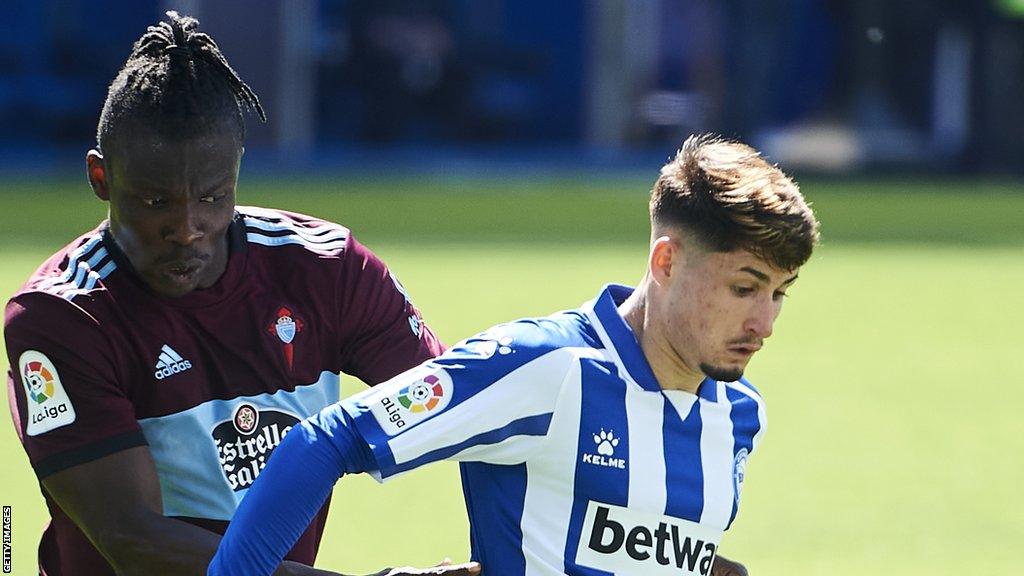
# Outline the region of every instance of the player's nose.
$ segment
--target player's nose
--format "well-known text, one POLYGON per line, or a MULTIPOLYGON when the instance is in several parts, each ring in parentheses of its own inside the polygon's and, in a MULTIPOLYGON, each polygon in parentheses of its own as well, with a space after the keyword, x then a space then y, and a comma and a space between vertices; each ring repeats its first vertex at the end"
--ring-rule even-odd
POLYGON ((744 324, 744 329, 746 332, 756 336, 761 339, 766 339, 772 335, 774 322, 778 314, 776 307, 772 301, 768 300, 767 302, 759 302, 751 311, 744 324))
POLYGON ((176 244, 185 246, 190 245, 204 236, 202 221, 198 211, 185 202, 169 210, 168 218, 165 223, 164 236, 165 240, 176 244))

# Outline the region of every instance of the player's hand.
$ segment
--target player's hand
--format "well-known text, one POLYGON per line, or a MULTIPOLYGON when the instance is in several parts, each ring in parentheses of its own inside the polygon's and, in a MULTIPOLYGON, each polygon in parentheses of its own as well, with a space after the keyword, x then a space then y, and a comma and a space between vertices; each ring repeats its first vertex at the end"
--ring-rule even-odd
POLYGON ((748 576, 748 571, 743 565, 739 563, 720 556, 716 556, 712 569, 712 576, 748 576))
POLYGON ((476 562, 472 562, 455 565, 452 564, 450 559, 447 558, 438 565, 430 568, 422 569, 409 567, 393 568, 386 569, 370 576, 431 576, 435 575, 454 576, 478 576, 481 572, 481 568, 480 564, 476 562))
POLYGON ((273 574, 273 576, 343 576, 338 573, 312 567, 307 565, 292 561, 283 561, 278 568, 273 574))

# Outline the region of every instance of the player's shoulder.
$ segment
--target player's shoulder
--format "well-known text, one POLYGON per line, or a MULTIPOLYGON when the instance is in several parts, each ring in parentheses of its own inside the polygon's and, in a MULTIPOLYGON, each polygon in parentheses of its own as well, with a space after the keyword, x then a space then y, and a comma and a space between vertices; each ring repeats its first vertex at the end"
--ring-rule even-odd
POLYGON ((340 224, 315 217, 283 210, 249 206, 237 206, 236 211, 244 227, 246 240, 250 246, 255 245, 271 248, 289 247, 289 253, 297 247, 316 257, 329 256, 340 256, 346 249, 351 233, 349 229, 340 224))
POLYGON ((6 339, 11 340, 27 334, 40 335, 48 335, 48 339, 57 339, 66 340, 83 329, 93 331, 100 328, 102 314, 93 306, 88 306, 89 300, 69 298, 43 290, 23 290, 10 299, 5 306, 4 317, 4 330, 6 339))
POLYGON ((543 358, 558 366, 567 366, 580 356, 602 346, 584 316, 574 311, 568 311, 546 317, 522 319, 498 325, 455 344, 434 362, 444 365, 463 365, 467 362, 487 362, 492 369, 499 372, 509 372, 543 358))
POLYGON ((768 425, 768 420, 766 406, 762 397, 755 387, 745 377, 733 382, 725 382, 726 396, 731 405, 731 417, 734 434, 739 438, 749 438, 751 445, 751 452, 757 449, 768 425))
POLYGON ((9 352, 19 347, 37 348, 55 345, 64 348, 90 348, 97 342, 105 341, 104 330, 106 314, 104 306, 96 304, 97 300, 92 297, 72 297, 65 292, 29 288, 19 292, 7 302, 4 312, 4 337, 9 352))
POLYGON ((729 400, 733 405, 738 404, 751 403, 762 406, 764 405, 764 400, 757 388, 745 378, 741 378, 733 382, 726 382, 725 384, 729 400))
POLYGON ((106 278, 117 269, 117 265, 104 242, 102 226, 77 238, 45 260, 32 274, 10 300, 8 307, 28 308, 41 311, 56 311, 61 314, 72 312, 83 312, 83 306, 94 300, 96 293, 106 291, 106 278))

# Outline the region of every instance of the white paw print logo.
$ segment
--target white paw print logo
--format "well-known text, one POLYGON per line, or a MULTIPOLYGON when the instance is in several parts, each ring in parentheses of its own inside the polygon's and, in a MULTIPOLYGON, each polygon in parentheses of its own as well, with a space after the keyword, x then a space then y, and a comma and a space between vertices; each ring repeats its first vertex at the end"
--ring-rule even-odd
POLYGON ((499 355, 505 355, 509 354, 513 352, 512 348, 510 347, 513 341, 512 337, 503 337, 498 342, 499 345, 498 350, 499 355))
POLYGON ((483 359, 489 358, 496 354, 503 355, 515 354, 515 350, 512 347, 513 341, 512 337, 503 337, 499 339, 492 339, 487 334, 479 336, 480 339, 467 341, 464 345, 466 350, 470 353, 483 359))
POLYGON ((619 438, 615 437, 613 431, 606 432, 603 428, 600 433, 594 435, 594 441, 598 446, 597 450, 598 454, 605 456, 610 456, 614 454, 614 448, 618 446, 619 442, 619 438))

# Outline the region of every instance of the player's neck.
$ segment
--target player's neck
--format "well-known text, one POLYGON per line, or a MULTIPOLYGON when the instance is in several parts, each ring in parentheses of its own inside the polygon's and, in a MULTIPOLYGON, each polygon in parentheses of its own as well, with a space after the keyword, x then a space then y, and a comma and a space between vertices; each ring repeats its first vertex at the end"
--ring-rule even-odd
POLYGON ((618 308, 619 313, 630 327, 657 381, 662 388, 668 390, 681 390, 695 394, 705 377, 700 371, 690 369, 674 351, 668 341, 653 328, 649 316, 649 309, 646 304, 642 287, 633 292, 618 308))

